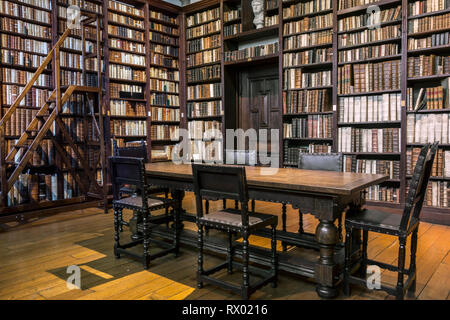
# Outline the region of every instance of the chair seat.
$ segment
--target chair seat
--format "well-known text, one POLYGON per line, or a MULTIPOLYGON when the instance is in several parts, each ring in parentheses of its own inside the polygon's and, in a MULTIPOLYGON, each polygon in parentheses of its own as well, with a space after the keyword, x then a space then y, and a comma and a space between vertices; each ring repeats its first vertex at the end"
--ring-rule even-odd
POLYGON ((401 234, 400 223, 402 218, 401 214, 390 213, 382 211, 365 209, 361 212, 356 214, 348 214, 345 221, 346 225, 360 229, 373 231, 396 235, 401 234))
MULTIPOLYGON (((242 219, 240 210, 230 209, 226 209, 217 211, 207 214, 200 218, 199 217, 200 222, 211 224, 219 224, 225 226, 238 227, 242 227, 242 219)), ((254 227, 260 225, 268 225, 273 224, 277 222, 277 217, 273 215, 257 213, 252 213, 248 215, 249 223, 249 227, 254 227)))
MULTIPOLYGON (((143 206, 142 201, 142 197, 138 196, 131 196, 129 197, 123 198, 119 200, 114 200, 112 205, 133 209, 142 209, 143 206)), ((148 209, 152 210, 156 210, 164 207, 168 205, 172 205, 176 204, 176 199, 168 199, 156 197, 148 197, 147 202, 148 209)))

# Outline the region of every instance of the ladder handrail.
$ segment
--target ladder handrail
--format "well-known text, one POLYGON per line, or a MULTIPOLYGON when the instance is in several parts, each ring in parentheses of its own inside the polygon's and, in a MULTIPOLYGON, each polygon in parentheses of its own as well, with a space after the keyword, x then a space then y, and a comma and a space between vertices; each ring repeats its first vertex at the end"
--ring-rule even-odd
MULTIPOLYGON (((71 29, 67 28, 66 30, 50 51, 39 68, 35 72, 30 80, 26 85, 18 97, 7 111, 3 117, 0 121, 0 130, 4 129, 6 124, 10 119, 12 115, 26 95, 33 86, 36 81, 51 61, 54 56, 55 51, 59 51, 59 49, 67 37, 71 33, 71 29)), ((54 70, 59 73, 59 65, 57 65, 58 70, 54 70)), ((55 84, 58 86, 60 84, 55 84)))

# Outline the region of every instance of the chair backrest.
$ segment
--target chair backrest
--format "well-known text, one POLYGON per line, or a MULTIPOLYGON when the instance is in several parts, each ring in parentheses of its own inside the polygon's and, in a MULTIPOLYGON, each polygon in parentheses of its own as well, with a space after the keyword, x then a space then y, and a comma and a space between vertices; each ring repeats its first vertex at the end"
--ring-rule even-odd
POLYGON ((339 172, 342 171, 343 154, 339 153, 309 153, 299 152, 298 169, 316 170, 337 171, 339 172))
POLYGON ((406 230, 414 223, 418 221, 421 211, 426 193, 427 188, 432 169, 433 164, 438 146, 438 142, 436 142, 431 146, 428 144, 423 147, 419 155, 409 186, 409 191, 407 196, 400 226, 401 230, 406 230))
POLYGON ((148 162, 147 151, 145 141, 139 141, 139 146, 122 147, 118 147, 115 139, 113 142, 113 152, 114 156, 129 157, 139 158, 143 158, 144 162, 148 162))
POLYGON ((245 167, 241 166, 229 166, 211 165, 193 164, 192 166, 194 185, 194 190, 196 198, 197 214, 198 218, 203 216, 203 199, 233 199, 241 202, 242 224, 244 226, 248 226, 248 191, 246 178, 245 167))
MULTIPOLYGON (((119 191, 122 186, 125 185, 135 186, 137 193, 142 195, 143 200, 147 198, 146 190, 146 186, 145 163, 143 158, 115 156, 116 157, 109 157, 110 166, 111 170, 111 181, 113 189, 113 194, 114 200, 120 200, 120 193, 119 191)), ((147 201, 143 201, 143 206, 147 206, 147 201)))
POLYGON ((257 163, 257 155, 256 150, 241 150, 227 149, 226 151, 225 149, 225 154, 226 164, 247 165, 251 166, 255 166, 257 163))

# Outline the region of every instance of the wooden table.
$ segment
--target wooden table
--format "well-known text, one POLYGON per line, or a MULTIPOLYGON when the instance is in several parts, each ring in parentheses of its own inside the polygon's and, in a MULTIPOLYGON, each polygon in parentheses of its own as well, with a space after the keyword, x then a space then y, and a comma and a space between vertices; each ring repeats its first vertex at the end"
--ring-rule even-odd
MULTIPOLYGON (((327 298, 335 297, 338 293, 337 287, 342 269, 343 246, 338 241, 338 233, 334 222, 339 218, 345 210, 359 212, 364 202, 362 190, 370 186, 378 184, 387 180, 389 176, 374 174, 347 173, 327 171, 303 170, 291 168, 280 168, 275 175, 262 175, 259 167, 251 167, 247 166, 246 173, 250 199, 289 204, 305 213, 311 213, 320 221, 315 234, 301 234, 283 231, 277 231, 277 239, 294 245, 312 248, 319 250, 319 258, 314 261, 294 261, 289 257, 289 253, 280 253, 279 264, 279 269, 314 278, 317 284, 316 290, 319 296, 327 298)), ((146 172, 148 179, 148 183, 162 187, 170 188, 173 196, 182 201, 185 191, 193 191, 193 181, 191 165, 185 164, 178 165, 168 162, 146 164, 146 172)), ((250 260, 265 265, 269 265, 271 257, 256 253, 250 255, 250 260)), ((195 235, 189 236, 181 234, 180 242, 196 246, 196 240, 195 235)), ((195 214, 182 213, 182 220, 195 222, 195 214)), ((211 244, 209 248, 214 251, 225 253, 225 248, 220 248, 215 244, 211 244)), ((358 233, 353 239, 360 242, 358 233)), ((259 235, 270 237, 269 233, 259 235)), ((208 249, 208 243, 204 247, 208 249)))

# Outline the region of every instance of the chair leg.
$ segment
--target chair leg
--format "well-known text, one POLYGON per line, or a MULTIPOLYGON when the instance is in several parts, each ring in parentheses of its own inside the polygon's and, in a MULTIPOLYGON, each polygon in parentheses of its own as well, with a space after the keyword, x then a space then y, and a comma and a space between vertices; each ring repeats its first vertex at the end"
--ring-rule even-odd
POLYGON ((245 229, 242 234, 243 238, 243 258, 242 256, 243 264, 243 275, 241 293, 242 299, 247 300, 249 299, 249 285, 250 281, 249 276, 249 271, 248 267, 249 261, 249 244, 248 237, 249 239, 249 234, 248 230, 245 229))
POLYGON ((148 215, 147 211, 142 213, 143 217, 143 261, 144 269, 148 269, 150 261, 149 252, 150 239, 148 238, 150 237, 148 227, 149 227, 147 217, 148 219, 148 215))
POLYGON ((174 244, 174 249, 175 257, 178 257, 179 255, 179 227, 180 209, 181 209, 179 204, 178 202, 174 209, 174 220, 173 224, 174 228, 173 227, 174 236, 173 234, 174 240, 173 238, 174 244))
MULTIPOLYGON (((286 204, 283 203, 282 206, 282 230, 284 231, 288 230, 286 228, 286 204)), ((284 242, 282 242, 282 250, 285 251, 287 250, 287 244, 284 242)))
MULTIPOLYGON (((166 217, 168 215, 169 211, 169 207, 166 207, 165 210, 166 217)), ((165 199, 168 199, 168 190, 165 190, 165 199)))
POLYGON ((344 219, 341 214, 341 217, 338 218, 338 232, 339 242, 342 242, 343 238, 342 233, 342 227, 343 219, 344 219))
POLYGON ((198 243, 197 241, 198 249, 198 259, 197 282, 197 286, 200 290, 203 286, 203 283, 201 279, 201 277, 203 274, 203 227, 202 225, 198 225, 198 243))
MULTIPOLYGON (((209 201, 207 200, 205 200, 205 214, 209 214, 209 201)), ((209 235, 209 227, 205 226, 205 231, 206 235, 209 235)))
POLYGON ((120 232, 123 232, 123 214, 122 210, 120 210, 118 216, 119 222, 119 226, 120 232))
POLYGON ((352 238, 351 234, 352 230, 349 226, 348 228, 346 228, 345 249, 345 263, 344 267, 343 288, 343 293, 347 296, 349 296, 351 292, 350 287, 349 281, 350 271, 350 264, 351 246, 352 238))
POLYGON ((223 205, 223 209, 226 209, 226 199, 222 199, 223 205))
POLYGON ((117 259, 121 258, 120 257, 120 253, 117 252, 117 248, 120 248, 120 232, 119 213, 123 210, 114 208, 114 238, 115 242, 114 249, 114 254, 117 259))
POLYGON ((362 278, 366 279, 367 275, 367 261, 368 257, 367 255, 368 235, 368 231, 366 230, 363 231, 362 248, 362 261, 360 270, 360 274, 362 278))
POLYGON ((417 241, 418 227, 413 231, 411 241, 411 255, 409 272, 409 276, 414 276, 414 279, 408 289, 408 295, 409 297, 413 297, 415 296, 416 286, 416 261, 417 241))
POLYGON ((304 232, 303 225, 303 216, 301 211, 299 208, 299 226, 298 233, 301 234, 304 232))
POLYGON ((233 248, 232 243, 233 245, 232 233, 230 232, 228 232, 228 246, 227 251, 228 269, 228 274, 232 274, 233 272, 233 268, 232 264, 233 260, 233 248))
POLYGON ((274 277, 272 284, 272 288, 276 288, 277 286, 277 268, 278 268, 277 264, 277 260, 276 241, 276 226, 274 225, 272 225, 272 230, 271 249, 271 254, 272 252, 271 260, 271 264, 272 274, 274 277))
POLYGON ((251 203, 252 213, 255 213, 255 200, 253 199, 252 198, 251 203))
POLYGON ((238 205, 238 201, 236 199, 235 202, 235 210, 238 210, 239 209, 238 205))
POLYGON ((405 252, 406 238, 402 237, 400 238, 399 239, 399 246, 398 267, 398 279, 396 289, 396 299, 399 300, 403 300, 404 275, 405 269, 404 271, 405 261, 405 252))

